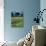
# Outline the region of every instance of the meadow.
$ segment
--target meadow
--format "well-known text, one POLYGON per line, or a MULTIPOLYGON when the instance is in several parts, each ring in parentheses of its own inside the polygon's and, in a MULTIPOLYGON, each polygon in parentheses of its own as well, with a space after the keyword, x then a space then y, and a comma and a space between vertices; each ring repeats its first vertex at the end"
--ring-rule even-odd
POLYGON ((14 27, 23 27, 24 25, 24 17, 18 16, 19 17, 14 16, 16 17, 11 17, 11 26, 14 27))

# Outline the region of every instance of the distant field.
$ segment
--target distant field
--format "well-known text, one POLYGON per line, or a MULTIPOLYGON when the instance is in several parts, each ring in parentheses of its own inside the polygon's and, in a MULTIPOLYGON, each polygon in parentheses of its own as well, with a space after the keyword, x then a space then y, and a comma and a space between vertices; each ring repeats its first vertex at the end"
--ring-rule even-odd
POLYGON ((11 17, 11 26, 14 27, 23 27, 24 25, 24 17, 11 17))

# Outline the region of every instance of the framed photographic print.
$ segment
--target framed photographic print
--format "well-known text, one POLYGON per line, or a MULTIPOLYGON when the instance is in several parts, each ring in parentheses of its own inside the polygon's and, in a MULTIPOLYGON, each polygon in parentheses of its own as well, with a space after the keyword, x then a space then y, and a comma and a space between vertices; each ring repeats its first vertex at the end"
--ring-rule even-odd
POLYGON ((16 13, 12 12, 11 13, 11 26, 14 27, 23 27, 24 25, 24 17, 23 12, 19 13, 21 12, 14 12, 16 13))

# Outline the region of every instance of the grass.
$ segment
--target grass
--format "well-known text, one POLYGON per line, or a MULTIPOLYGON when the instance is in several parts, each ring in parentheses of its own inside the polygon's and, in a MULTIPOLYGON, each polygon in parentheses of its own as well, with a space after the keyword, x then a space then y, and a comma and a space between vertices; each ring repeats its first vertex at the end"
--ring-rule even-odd
POLYGON ((24 25, 24 17, 11 17, 11 26, 14 27, 23 27, 24 25))

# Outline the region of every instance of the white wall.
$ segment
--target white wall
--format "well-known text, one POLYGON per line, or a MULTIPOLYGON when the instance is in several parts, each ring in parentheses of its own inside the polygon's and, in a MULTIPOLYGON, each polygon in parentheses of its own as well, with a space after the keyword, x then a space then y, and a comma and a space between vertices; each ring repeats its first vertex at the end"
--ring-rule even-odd
MULTIPOLYGON (((46 9, 46 0, 40 0, 40 8, 41 10, 46 9)), ((46 27, 46 10, 43 14, 43 17, 44 21, 39 23, 41 24, 39 25, 42 25, 46 27)), ((46 42, 45 41, 45 43, 46 43, 46 42)))
MULTIPOLYGON (((40 7, 41 11, 44 9, 46 9, 46 0, 40 0, 40 7)), ((46 26, 46 11, 44 11, 43 14, 43 21, 44 19, 43 23, 42 20, 40 24, 44 26, 46 26)))
POLYGON ((3 6, 4 6, 3 0, 0 0, 0 42, 4 41, 4 10, 3 6))

